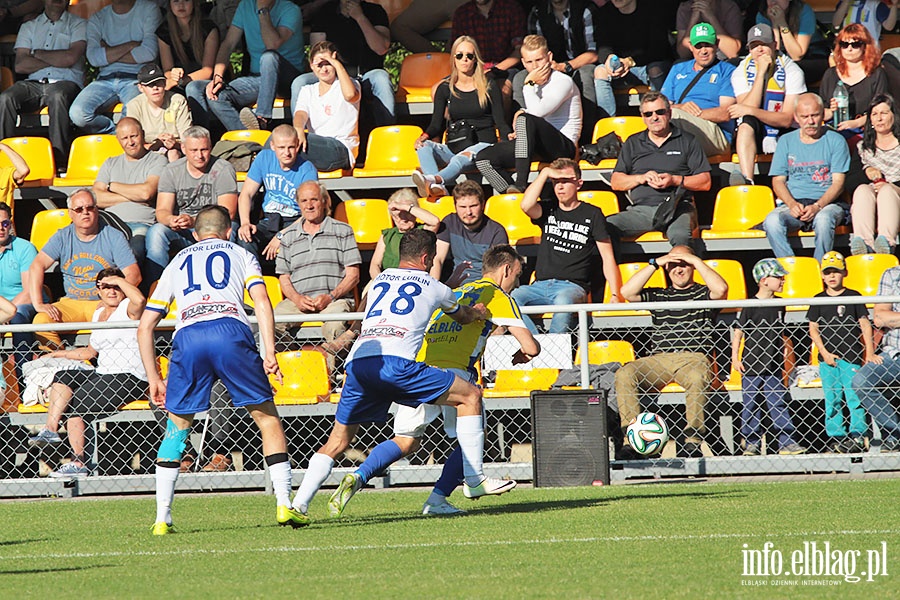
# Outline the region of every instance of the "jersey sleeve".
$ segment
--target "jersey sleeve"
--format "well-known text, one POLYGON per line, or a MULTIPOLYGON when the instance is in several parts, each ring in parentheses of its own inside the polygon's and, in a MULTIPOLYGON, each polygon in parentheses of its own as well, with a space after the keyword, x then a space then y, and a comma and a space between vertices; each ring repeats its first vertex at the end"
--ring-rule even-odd
POLYGON ((244 258, 244 266, 243 271, 245 275, 244 282, 244 287, 249 291, 254 285, 261 284, 266 285, 262 274, 260 265, 256 257, 251 252, 243 252, 242 254, 244 258))
POLYGON ((506 294, 499 293, 495 293, 487 307, 490 314, 490 321, 497 326, 514 327, 526 328, 519 308, 514 299, 506 294))
POLYGON ((439 305, 445 314, 453 314, 459 310, 459 304, 457 296, 452 289, 442 283, 437 282, 440 287, 438 293, 440 297, 440 303, 439 305))
POLYGON ((169 312, 174 296, 172 276, 172 264, 166 267, 161 276, 154 291, 147 300, 146 309, 162 314, 164 316, 169 312))

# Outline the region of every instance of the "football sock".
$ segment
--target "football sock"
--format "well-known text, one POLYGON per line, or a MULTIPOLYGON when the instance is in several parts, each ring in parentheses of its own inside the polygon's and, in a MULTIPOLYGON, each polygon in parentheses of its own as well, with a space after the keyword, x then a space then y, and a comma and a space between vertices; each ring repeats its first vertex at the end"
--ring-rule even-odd
MULTIPOLYGON (((461 447, 457 445, 451 454, 446 460, 439 478, 435 484, 434 490, 442 495, 444 499, 450 496, 455 489, 463 482, 463 464, 461 447)), ((430 497, 428 503, 434 503, 430 497)))
POLYGON ((309 462, 307 470, 300 485, 293 501, 293 507, 306 514, 309 503, 324 481, 330 475, 334 462, 332 458, 324 454, 319 453, 315 453, 309 462))
POLYGON ((441 504, 441 503, 446 501, 447 497, 440 492, 435 488, 431 493, 426 501, 426 504, 435 505, 441 504))
POLYGON ((172 524, 171 507, 173 501, 176 482, 179 474, 179 466, 169 467, 156 464, 156 496, 157 512, 155 522, 165 522, 168 524, 172 524))
POLYGON ((272 455, 265 458, 269 471, 278 506, 291 506, 290 496, 291 488, 291 468, 286 453, 281 453, 272 455))
POLYGON ((458 441, 462 457, 463 474, 468 485, 475 486, 481 483, 484 478, 483 469, 483 450, 484 440, 483 419, 481 415, 469 415, 457 417, 457 429, 458 441))
POLYGON ((403 456, 403 452, 397 443, 391 439, 381 443, 374 448, 363 463, 359 467, 356 472, 361 478, 363 483, 367 483, 372 477, 380 473, 403 456))

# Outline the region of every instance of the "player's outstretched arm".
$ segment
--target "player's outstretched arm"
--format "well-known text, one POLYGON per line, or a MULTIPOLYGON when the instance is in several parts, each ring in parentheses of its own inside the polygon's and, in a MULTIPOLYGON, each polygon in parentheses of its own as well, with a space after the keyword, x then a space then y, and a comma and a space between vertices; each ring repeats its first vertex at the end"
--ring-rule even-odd
POLYGON ((165 382, 161 377, 158 369, 155 350, 154 329, 163 316, 160 312, 145 310, 141 317, 137 335, 140 354, 148 379, 150 395, 150 400, 160 408, 165 408, 165 382))
POLYGON ((523 327, 509 327, 508 330, 520 344, 520 349, 512 356, 512 364, 523 364, 529 362, 541 352, 541 348, 540 344, 529 330, 523 327))
POLYGON ((249 293, 254 302, 254 308, 258 323, 260 335, 260 341, 264 351, 264 364, 266 373, 275 375, 278 381, 282 383, 282 377, 275 354, 274 312, 266 290, 266 285, 254 285, 249 289, 249 293))
POLYGON ((480 320, 486 320, 488 316, 488 311, 483 303, 479 303, 471 306, 460 305, 457 311, 447 314, 455 321, 463 325, 471 323, 480 320))

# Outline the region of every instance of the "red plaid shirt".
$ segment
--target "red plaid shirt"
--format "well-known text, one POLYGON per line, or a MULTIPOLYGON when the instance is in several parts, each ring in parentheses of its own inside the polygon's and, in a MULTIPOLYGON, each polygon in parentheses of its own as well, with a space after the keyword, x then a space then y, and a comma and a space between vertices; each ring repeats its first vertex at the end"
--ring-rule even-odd
POLYGON ((516 0, 495 0, 487 19, 482 15, 473 0, 459 7, 453 15, 452 40, 456 40, 459 36, 468 35, 476 40, 487 69, 511 56, 516 48, 520 46, 526 33, 526 15, 516 0))

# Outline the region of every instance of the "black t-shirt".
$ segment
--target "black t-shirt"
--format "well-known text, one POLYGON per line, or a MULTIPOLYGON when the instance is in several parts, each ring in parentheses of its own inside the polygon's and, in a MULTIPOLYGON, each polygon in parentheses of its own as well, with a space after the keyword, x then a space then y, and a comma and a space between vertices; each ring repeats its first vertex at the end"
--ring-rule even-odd
POLYGON ((484 108, 479 104, 477 91, 456 91, 456 95, 451 94, 449 80, 441 81, 435 91, 433 116, 426 132, 432 140, 438 140, 444 132, 446 122, 444 116, 448 114, 450 122, 464 119, 476 127, 479 142, 497 143, 497 130, 499 130, 501 140, 506 140, 508 135, 512 130, 508 124, 503 106, 501 91, 494 80, 488 80, 488 95, 489 101, 484 108))
POLYGON ((644 66, 653 61, 673 61, 673 50, 669 40, 669 35, 675 27, 674 3, 657 0, 638 0, 636 8, 632 14, 623 14, 610 2, 598 9, 597 30, 593 33, 598 44, 599 59, 603 62, 611 51, 621 57, 632 57, 638 66, 644 66))
MULTIPOLYGON (((186 64, 180 64, 180 60, 172 40, 166 19, 164 18, 161 24, 156 31, 156 36, 170 47, 175 66, 183 68, 186 75, 198 70, 202 67, 202 56, 198 57, 194 56, 193 48, 190 40, 183 42, 183 44, 187 60, 186 64)), ((212 20, 206 19, 201 19, 201 28, 204 44, 209 35, 216 27, 212 20)))
MULTIPOLYGON (((851 119, 866 113, 873 98, 879 94, 890 93, 890 88, 887 76, 883 69, 879 65, 870 75, 853 85, 845 85, 848 93, 849 107, 849 114, 851 119)), ((831 67, 823 74, 819 88, 819 93, 826 103, 833 97, 837 83, 840 79, 835 67, 831 67)))
MULTIPOLYGON (((324 33, 327 39, 337 46, 340 57, 347 67, 357 67, 360 74, 376 69, 381 69, 384 65, 384 57, 376 53, 370 48, 360 27, 353 18, 345 17, 340 13, 340 0, 335 0, 322 6, 316 13, 311 26, 311 33, 324 33)), ((362 1, 361 6, 364 14, 373 27, 389 27, 389 21, 386 11, 379 5, 372 2, 362 1)))
MULTIPOLYGON (((864 347, 860 337, 862 332, 859 322, 860 318, 868 318, 868 312, 864 304, 846 304, 848 305, 811 306, 807 314, 808 320, 817 323, 819 327, 819 332, 826 350, 841 359, 856 365, 863 365, 864 347)), ((824 290, 815 297, 861 297, 860 293, 851 289, 846 289, 837 296, 829 296, 824 290)))
POLYGON ((742 355, 742 361, 746 375, 775 375, 780 377, 784 366, 784 307, 748 307, 741 310, 737 322, 737 327, 744 332, 744 347, 742 355))
MULTIPOLYGON (((705 308, 678 310, 653 310, 652 315, 652 324, 651 339, 655 353, 676 352, 698 352, 710 355, 713 349, 710 336, 718 310, 705 308)), ((664 288, 645 288, 641 293, 640 298, 642 302, 683 302, 711 300, 708 286, 697 284, 686 289, 664 288)))
POLYGON ((531 221, 542 228, 542 236, 538 251, 536 263, 536 280, 559 279, 576 283, 586 290, 590 289, 591 274, 599 256, 596 242, 609 240, 605 217, 600 209, 590 204, 582 202, 574 210, 566 211, 560 209, 557 199, 540 202, 542 213, 541 217, 531 221))

